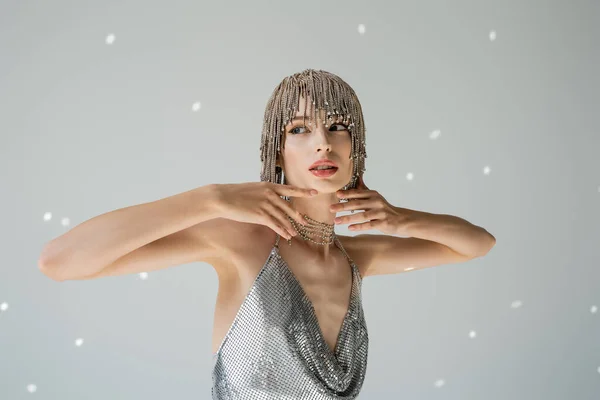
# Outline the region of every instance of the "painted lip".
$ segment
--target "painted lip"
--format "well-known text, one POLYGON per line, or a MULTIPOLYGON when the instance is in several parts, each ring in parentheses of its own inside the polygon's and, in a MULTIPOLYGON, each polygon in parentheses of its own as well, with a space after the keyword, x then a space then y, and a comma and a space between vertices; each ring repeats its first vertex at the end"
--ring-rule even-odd
POLYGON ((335 169, 327 169, 325 170, 313 169, 309 171, 315 176, 321 178, 327 178, 332 176, 336 174, 337 172, 337 168, 333 168, 335 169))
POLYGON ((309 168, 309 170, 317 167, 323 165, 331 166, 337 168, 338 168, 337 164, 336 164, 332 161, 328 159, 321 159, 313 163, 309 168))

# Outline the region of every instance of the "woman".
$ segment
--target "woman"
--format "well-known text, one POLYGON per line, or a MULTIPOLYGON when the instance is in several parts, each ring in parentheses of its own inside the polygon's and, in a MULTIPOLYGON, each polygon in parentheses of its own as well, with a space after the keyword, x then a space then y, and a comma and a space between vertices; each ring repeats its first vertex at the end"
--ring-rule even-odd
POLYGON ((465 261, 485 255, 495 244, 495 238, 484 229, 457 217, 426 213, 392 206, 377 192, 366 187, 362 178, 365 157, 365 129, 361 106, 355 93, 345 81, 331 73, 309 69, 287 77, 276 87, 266 107, 261 144, 261 182, 234 184, 212 184, 156 201, 116 210, 88 220, 46 245, 39 262, 42 272, 57 281, 94 278, 154 270, 199 261, 212 265, 219 277, 213 336, 213 380, 212 395, 214 399, 355 399, 360 392, 366 374, 369 339, 361 301, 362 279, 367 276, 398 273, 404 270, 465 261), (383 235, 336 236, 334 225, 349 223, 353 230, 378 229, 383 235), (337 219, 335 213, 348 210, 353 213, 337 219))

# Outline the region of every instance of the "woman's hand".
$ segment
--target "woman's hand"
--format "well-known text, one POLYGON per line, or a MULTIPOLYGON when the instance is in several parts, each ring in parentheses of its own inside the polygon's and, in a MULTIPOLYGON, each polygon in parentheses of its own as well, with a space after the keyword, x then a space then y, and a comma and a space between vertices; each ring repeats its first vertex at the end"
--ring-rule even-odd
POLYGON ((306 189, 267 182, 250 182, 235 184, 217 184, 215 192, 220 215, 225 218, 241 222, 258 224, 267 226, 286 239, 290 239, 297 234, 287 216, 291 217, 299 223, 306 226, 306 221, 300 213, 293 209, 289 203, 279 196, 298 197, 312 197, 318 193, 313 189, 306 189))
POLYGON ((385 234, 392 235, 410 236, 407 232, 409 222, 414 215, 414 211, 394 206, 389 203, 378 191, 369 189, 364 182, 363 178, 359 177, 357 188, 345 191, 341 190, 337 192, 337 197, 350 200, 345 203, 335 203, 330 206, 330 211, 334 213, 345 211, 365 210, 359 213, 334 218, 334 224, 352 224, 347 228, 352 231, 376 229, 385 234))

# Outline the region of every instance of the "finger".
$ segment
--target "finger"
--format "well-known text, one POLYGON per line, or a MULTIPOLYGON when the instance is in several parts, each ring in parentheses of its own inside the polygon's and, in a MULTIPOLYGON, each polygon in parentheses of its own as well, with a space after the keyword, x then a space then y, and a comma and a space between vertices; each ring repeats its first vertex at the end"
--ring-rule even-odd
POLYGON ((281 236, 287 239, 291 239, 291 235, 290 234, 284 227, 280 225, 278 220, 274 217, 270 215, 269 214, 266 218, 267 221, 265 225, 266 225, 281 236))
POLYGON ((306 189, 288 185, 275 184, 274 191, 280 195, 292 197, 311 197, 319 193, 314 189, 306 189))
POLYGON ((364 198, 365 199, 369 198, 372 196, 372 192, 370 190, 366 189, 362 189, 356 188, 358 189, 350 189, 345 191, 339 192, 338 197, 340 198, 344 198, 349 200, 352 199, 364 198))
POLYGON ((375 219, 376 214, 371 211, 363 211, 365 212, 356 213, 351 215, 347 215, 339 217, 339 222, 334 222, 337 224, 350 224, 359 222, 363 222, 375 219))
POLYGON ((278 198, 275 202, 277 207, 278 207, 285 213, 291 217, 299 223, 303 225, 307 225, 307 221, 305 220, 303 215, 292 207, 290 203, 280 198, 278 198))
POLYGON ((341 203, 337 203, 332 206, 336 213, 346 211, 365 210, 372 206, 370 199, 355 199, 351 202, 341 203))
POLYGON ((296 236, 296 232, 293 226, 287 217, 280 208, 279 208, 274 204, 269 203, 267 206, 267 210, 271 216, 273 216, 281 226, 282 226, 288 231, 291 236, 296 236))
POLYGON ((367 230, 376 229, 377 227, 376 221, 371 220, 366 222, 350 225, 348 227, 349 230, 367 230))
MULTIPOLYGON (((285 213, 285 219, 286 223, 290 223, 287 217, 288 215, 299 223, 303 225, 307 225, 307 221, 304 219, 303 215, 294 209, 292 207, 290 203, 284 200, 280 197, 273 191, 272 194, 267 196, 272 201, 268 204, 278 208, 279 212, 285 213)), ((293 229, 292 232, 296 232, 293 229)))

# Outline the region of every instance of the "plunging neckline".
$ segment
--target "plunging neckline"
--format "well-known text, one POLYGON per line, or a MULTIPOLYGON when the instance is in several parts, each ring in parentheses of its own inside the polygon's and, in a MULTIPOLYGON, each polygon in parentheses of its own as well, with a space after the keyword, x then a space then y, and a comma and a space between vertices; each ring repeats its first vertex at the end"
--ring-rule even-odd
POLYGON ((275 254, 283 264, 293 280, 298 287, 304 300, 308 305, 308 316, 314 323, 317 328, 319 336, 318 339, 321 344, 326 350, 327 354, 336 361, 339 352, 340 340, 341 335, 345 328, 355 307, 356 298, 355 291, 355 286, 360 280, 360 275, 356 276, 357 272, 357 268, 352 259, 346 254, 345 250, 337 237, 335 239, 338 246, 344 255, 351 268, 352 279, 349 305, 339 330, 333 350, 328 346, 319 323, 313 303, 308 296, 297 278, 279 251, 279 241, 280 235, 277 233, 277 239, 259 272, 255 278, 226 333, 219 344, 217 351, 212 354, 212 359, 215 360, 220 353, 235 325, 240 316, 241 311, 247 302, 253 288, 275 254))
MULTIPOLYGON (((316 314, 316 311, 313 304, 287 262, 282 256, 279 251, 278 242, 273 247, 272 252, 275 252, 293 279, 295 283, 299 288, 303 298, 308 305, 308 311, 309 317, 314 322, 319 334, 318 338, 327 350, 329 354, 333 356, 337 360, 338 355, 341 335, 344 330, 354 306, 355 296, 354 297, 355 274, 355 266, 348 256, 344 255, 351 268, 351 275, 352 279, 351 283, 348 307, 336 338, 336 342, 332 351, 326 340, 316 314)), ((334 241, 339 241, 336 237, 334 241)))

